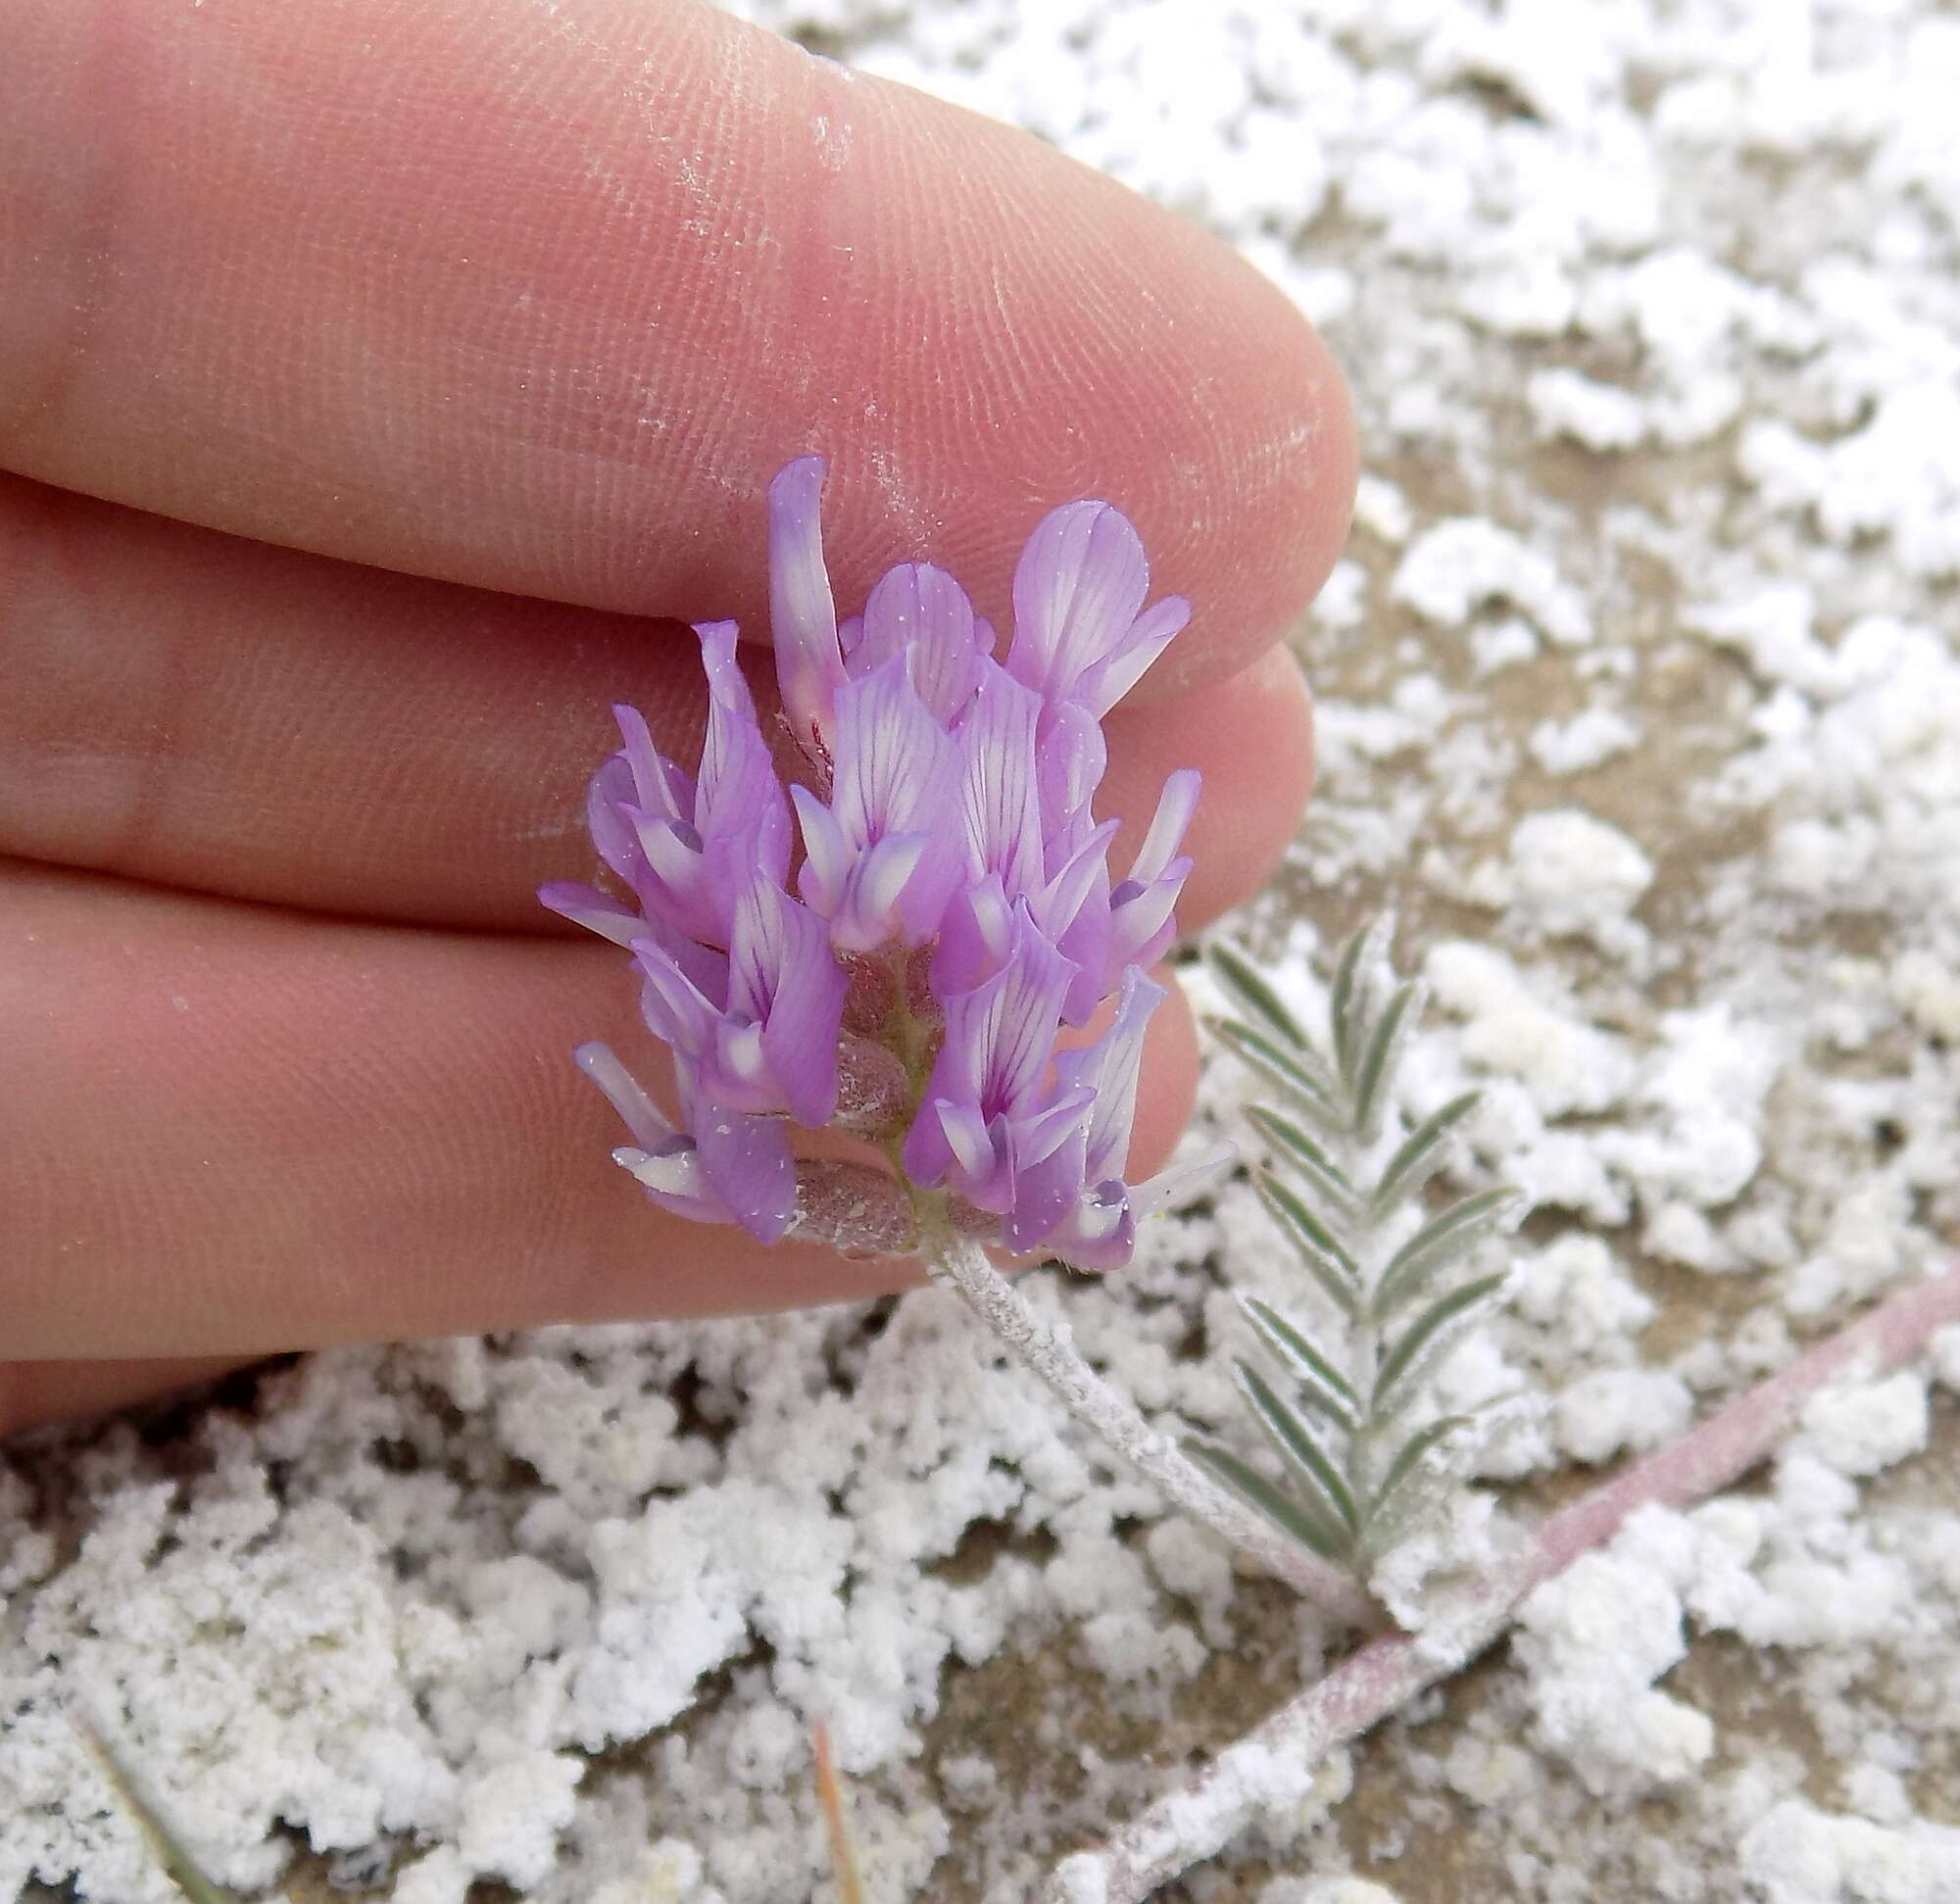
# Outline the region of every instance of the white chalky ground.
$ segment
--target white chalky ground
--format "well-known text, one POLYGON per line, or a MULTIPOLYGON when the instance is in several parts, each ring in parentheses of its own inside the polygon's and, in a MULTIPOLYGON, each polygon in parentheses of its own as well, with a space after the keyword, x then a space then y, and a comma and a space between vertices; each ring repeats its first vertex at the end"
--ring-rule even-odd
MULTIPOLYGON (((1527 1384, 1543 1404, 1491 1465, 1537 1499, 1659 1438, 1861 1302, 1941 1263, 1960 1237, 1960 16, 1932 0, 1139 0, 751 1, 754 15, 857 62, 1022 123, 1240 242, 1325 329, 1354 382, 1370 465, 1351 550, 1301 640, 1322 694, 1320 800, 1283 887, 1248 925, 1304 1000, 1317 938, 1392 904, 1439 1001, 1408 1070, 1420 1105, 1484 1085, 1465 1181, 1500 1171, 1539 1199, 1512 1317, 1451 1369, 1466 1398, 1527 1384)), ((455 1904, 481 1879, 551 1904, 784 1904, 818 1881, 806 1715, 827 1716, 849 1773, 874 1898, 1007 1898, 1313 1672, 1317 1624, 1105 1466, 936 1294, 896 1306, 709 1326, 589 1329, 319 1357, 264 1386, 255 1416, 212 1410, 155 1446, 124 1427, 18 1450, 0 1473, 0 1899, 39 1879, 128 1904, 169 1896, 59 1717, 79 1689, 221 1880, 455 1904)), ((1460 1899, 1920 1904, 1960 1897, 1960 1532, 1949 1339, 1935 1368, 1832 1397, 1773 1473, 1690 1514, 1652 1513, 1539 1595, 1507 1650, 1325 1773, 1299 1814, 1270 1821, 1189 1882, 1193 1897, 1301 1904, 1454 1904, 1460 1899)), ((1213 1260, 1283 1299, 1300 1299, 1247 1193, 1164 1227, 1133 1276, 1039 1291, 1144 1404, 1208 1427, 1232 1418, 1225 1364, 1190 1352, 1232 1329, 1213 1260)), ((1216 1065, 1206 1102, 1228 1113, 1242 1083, 1216 1065)))

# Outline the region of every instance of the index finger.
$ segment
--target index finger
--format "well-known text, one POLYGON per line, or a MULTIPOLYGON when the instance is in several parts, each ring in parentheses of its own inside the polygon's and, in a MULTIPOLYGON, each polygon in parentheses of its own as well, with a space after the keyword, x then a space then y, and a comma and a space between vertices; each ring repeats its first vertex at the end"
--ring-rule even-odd
POLYGON ((236 533, 427 575, 643 614, 761 616, 763 567, 752 529, 762 485, 788 458, 819 449, 833 464, 825 525, 841 595, 855 599, 891 561, 931 555, 1001 617, 1015 553, 1046 506, 1104 494, 1138 521, 1161 586, 1204 604, 1201 628, 1173 648, 1150 688, 1234 671, 1295 616, 1330 566, 1347 519, 1353 442, 1339 379, 1313 333, 1275 290, 1205 234, 1023 134, 888 82, 858 77, 692 0, 230 0, 222 8, 25 0, 8 16, 13 77, 0 162, 0 463, 45 481, 236 533))

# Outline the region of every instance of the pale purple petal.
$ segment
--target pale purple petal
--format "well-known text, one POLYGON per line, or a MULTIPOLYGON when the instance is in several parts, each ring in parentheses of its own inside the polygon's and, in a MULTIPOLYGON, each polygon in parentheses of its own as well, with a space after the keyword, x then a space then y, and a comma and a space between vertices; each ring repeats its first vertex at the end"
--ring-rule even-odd
MULTIPOLYGON (((1017 1167, 1023 1169, 1046 1163, 1057 1151, 1068 1147, 1075 1136, 1086 1134, 1094 1100, 1094 1090, 1078 1083, 1064 1086, 1041 1110, 1017 1119, 1013 1126, 1013 1148, 1017 1167)), ((1075 1181, 1081 1182, 1081 1170, 1077 1166, 1075 1181)))
POLYGON ((1061 506, 1042 520, 1025 546, 1013 579, 1015 629, 1007 664, 1014 677, 1052 702, 1069 698, 1086 673, 1108 659, 1131 633, 1149 588, 1149 566, 1140 538, 1126 517, 1106 502, 1083 501, 1061 506))
POLYGON ((1011 1190, 1004 1159, 998 1150, 988 1122, 974 1105, 942 1098, 928 1100, 904 1149, 906 1174, 915 1182, 938 1181, 951 1167, 961 1184, 978 1188, 983 1207, 994 1207, 993 1192, 998 1180, 1003 1190, 999 1200, 1004 1204, 1011 1190))
POLYGON ((1185 1163, 1172 1166, 1129 1190, 1130 1202, 1140 1220, 1197 1196, 1230 1170, 1238 1160, 1234 1147, 1223 1144, 1185 1163))
POLYGON ((847 684, 839 693, 833 748, 834 773, 832 806, 846 835, 861 847, 891 832, 932 832, 939 813, 952 807, 951 791, 958 765, 955 742, 933 717, 908 679, 906 660, 902 655, 847 684))
POLYGON ((1006 963, 982 985, 945 1001, 944 1041, 925 1093, 926 1102, 907 1139, 906 1166, 916 1182, 936 1182, 946 1170, 956 1128, 986 1128, 994 1162, 982 1180, 963 1166, 953 1181, 960 1193, 983 1207, 1006 1208, 1003 1196, 1011 1198, 1015 1128, 1038 1119, 1047 1106, 1039 1094, 1051 1066, 1059 1009, 1076 969, 1043 939, 1022 905, 1014 916, 1006 963))
POLYGON ((950 723, 966 704, 977 682, 982 628, 965 594, 950 574, 929 563, 906 563, 889 570, 873 588, 866 602, 858 644, 851 655, 848 671, 857 676, 900 658, 908 663, 911 681, 925 707, 942 726, 950 723))
POLYGON ((573 1063, 602 1091, 639 1146, 649 1151, 658 1151, 679 1133, 610 1047, 601 1041, 591 1041, 574 1049, 573 1063))
POLYGON ((670 818, 687 818, 692 814, 693 787, 686 774, 658 751, 644 716, 630 705, 618 704, 612 709, 623 741, 618 757, 631 775, 633 803, 644 810, 670 818))
POLYGON ((1144 612, 1102 663, 1086 670, 1074 693, 1099 718, 1121 701, 1190 619, 1191 606, 1183 596, 1167 596, 1144 612))
POLYGON ((777 1242, 790 1226, 796 1210, 796 1176, 786 1121, 727 1111, 704 1102, 692 1121, 705 1185, 726 1205, 737 1222, 763 1245, 777 1242))
POLYGON ((835 1110, 838 1086, 837 1053, 847 980, 821 919, 770 882, 758 878, 736 904, 730 956, 729 1008, 759 1023, 765 1073, 784 1107, 807 1126, 821 1127, 835 1110))
POLYGON ((640 913, 595 888, 578 882, 557 881, 539 888, 538 899, 549 908, 579 925, 624 948, 646 933, 646 922, 640 913))
POLYGON ((957 750, 910 686, 906 659, 902 655, 846 683, 837 698, 831 800, 827 806, 807 789, 791 790, 807 847, 801 888, 807 902, 829 921, 834 942, 843 950, 869 952, 897 938, 915 947, 933 936, 960 875, 957 750))
POLYGON ((1152 823, 1127 877, 1110 894, 1111 932, 1107 956, 1112 977, 1128 964, 1151 964, 1168 949, 1175 937, 1174 906, 1193 863, 1188 856, 1174 857, 1198 803, 1201 778, 1195 770, 1185 769, 1171 775, 1164 786, 1152 823))
POLYGON ((1234 1150, 1226 1145, 1131 1188, 1113 1177, 1092 1186, 1047 1240, 1047 1249, 1077 1269, 1103 1273, 1125 1267, 1133 1255, 1137 1226, 1162 1209, 1197 1196, 1236 1161, 1234 1150))
POLYGON ((1077 1270, 1103 1274, 1126 1267, 1134 1253, 1137 1213, 1127 1186, 1112 1178, 1087 1190, 1066 1218, 1046 1240, 1047 1250, 1077 1270))
POLYGON ((826 468, 822 458, 807 457, 792 462, 773 479, 768 492, 768 555, 771 632, 784 707, 794 731, 814 759, 826 752, 835 697, 845 678, 833 597, 821 548, 819 503, 826 468))
POLYGON ((1063 1018, 1069 1025, 1079 1027, 1088 1023, 1122 973, 1122 962, 1113 957, 1114 933, 1106 869, 1098 867, 1097 885, 1058 942, 1060 951, 1078 969, 1063 1005, 1063 1018))
POLYGON ((660 920, 686 936, 716 944, 725 938, 725 925, 718 897, 710 878, 701 836, 688 821, 654 818, 631 806, 620 809, 621 816, 631 825, 643 865, 634 887, 649 917, 660 920))
POLYGON ((710 700, 693 821, 702 843, 706 876, 724 923, 736 892, 755 868, 780 883, 787 871, 792 832, 787 800, 760 725, 749 687, 736 659, 736 626, 732 621, 698 626, 710 700))
POLYGON ((979 688, 960 724, 961 795, 967 861, 972 878, 998 872, 1009 896, 1038 889, 1045 875, 1042 816, 1036 770, 1036 736, 1042 706, 1040 699, 992 661, 984 661, 979 688))
POLYGON ((714 1026, 721 1014, 721 1000, 709 995, 666 947, 649 936, 634 940, 631 947, 642 978, 642 1015, 657 1038, 687 1056, 698 1057, 711 1047, 714 1026))
POLYGON ((896 939, 910 947, 931 937, 940 919, 946 882, 935 877, 928 880, 927 859, 934 843, 926 834, 888 835, 859 855, 853 866, 844 901, 831 915, 831 934, 842 950, 867 952, 896 939))
POLYGON ((1103 996, 1113 935, 1110 916, 1110 885, 1105 851, 1119 824, 1112 819, 1090 831, 1030 906, 1041 929, 1078 969, 1063 1006, 1064 1020, 1073 1025, 1086 1024, 1103 996))
POLYGON ((1052 864, 1057 852, 1070 852, 1093 823, 1092 801, 1106 771, 1106 747, 1098 718, 1086 708, 1073 702, 1051 703, 1042 715, 1037 763, 1041 806, 1052 864))
POLYGON ((1173 861, 1165 876, 1146 887, 1134 888, 1130 881, 1118 886, 1111 895, 1109 957, 1113 974, 1127 965, 1152 965, 1168 951, 1176 938, 1175 904, 1192 864, 1188 857, 1173 861))
POLYGON ((1180 847, 1197 808, 1201 789, 1201 775, 1195 769, 1186 768, 1175 771, 1165 780, 1151 826, 1130 869, 1129 878, 1141 884, 1162 878, 1180 847))
POLYGON ((579 1068, 605 1095, 637 1142, 613 1149, 614 1160, 633 1174, 658 1205, 690 1220, 708 1223, 734 1222, 733 1210, 709 1187, 700 1165, 694 1139, 670 1125, 647 1092, 606 1045, 594 1041, 579 1047, 572 1055, 579 1068))
POLYGON ((1009 1249, 1025 1253, 1041 1246, 1066 1219, 1082 1196, 1084 1141, 1082 1113, 1077 1109, 1060 1130, 1059 1139, 1038 1156, 1023 1155, 1017 1146, 1012 1200, 1002 1225, 1002 1240, 1009 1249))
MULTIPOLYGON (((1018 1109, 1041 1082, 1052 1059, 1062 1001, 1074 972, 1073 965, 1044 940, 1022 909, 1016 918, 1014 936, 1007 962, 983 991, 990 995, 978 1018, 962 1018, 962 1034, 979 1042, 986 1053, 981 1079, 981 1103, 988 1112, 1018 1109)), ((950 1048, 956 1039, 952 1001, 948 1002, 947 1041, 950 1048)))
POLYGON ((1064 1054, 1057 1062, 1057 1074, 1064 1084, 1089 1091, 1094 1102, 1086 1127, 1085 1179, 1091 1183, 1122 1174, 1132 1134, 1147 1025, 1168 992, 1133 966, 1124 976, 1115 1015, 1101 1037, 1085 1049, 1064 1054))
POLYGON ((930 968, 930 985, 935 996, 942 999, 971 990, 999 969, 1007 956, 1012 911, 1000 876, 992 874, 956 892, 942 919, 930 968))
POLYGON ((831 917, 844 903, 857 854, 829 806, 808 788, 793 784, 788 791, 796 810, 806 854, 799 875, 799 889, 805 901, 823 916, 831 917))
POLYGON ((1011 1197, 1011 1180, 1004 1175, 1004 1159, 997 1155, 990 1137, 988 1120, 971 1099, 929 1096, 923 1101, 906 1136, 902 1154, 905 1176, 920 1187, 938 1186, 952 1173, 957 1186, 982 1207, 1004 1207, 1011 1197), (1004 1188, 998 1204, 989 1194, 998 1176, 1004 1188), (980 1196, 971 1196, 974 1185, 980 1188, 980 1196))
POLYGON ((624 814, 637 799, 633 776, 622 756, 614 755, 602 764, 589 782, 586 797, 586 823, 595 848, 604 863, 618 877, 636 886, 645 869, 633 827, 624 814))

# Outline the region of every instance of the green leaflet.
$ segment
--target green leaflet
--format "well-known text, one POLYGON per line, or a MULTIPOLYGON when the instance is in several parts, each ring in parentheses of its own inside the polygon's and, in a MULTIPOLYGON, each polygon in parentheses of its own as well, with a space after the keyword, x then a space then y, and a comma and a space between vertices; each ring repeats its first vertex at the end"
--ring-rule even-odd
POLYGON ((1306 1036, 1270 983, 1250 962, 1229 945, 1217 944, 1210 949, 1210 958, 1218 975, 1249 1008, 1288 1045, 1300 1051, 1308 1049, 1306 1036))
POLYGON ((159 1867, 192 1904, 239 1904, 233 1894, 208 1878, 170 1831, 128 1772, 94 1727, 77 1717, 73 1721, 119 1799, 135 1820, 159 1867))
POLYGON ((1426 1351, 1439 1342, 1444 1332, 1501 1290, 1507 1277, 1501 1273, 1480 1279, 1451 1291, 1415 1321, 1390 1348, 1380 1367, 1372 1399, 1375 1406, 1391 1398, 1396 1384, 1406 1377, 1426 1351))
POLYGON ((1472 1112, 1481 1100, 1481 1093, 1472 1091, 1451 1099, 1413 1131, 1390 1158, 1370 1197, 1371 1212, 1379 1216, 1422 1188, 1431 1170, 1441 1161, 1442 1147, 1449 1133, 1472 1112))
POLYGON ((1333 1522, 1314 1516, 1309 1509, 1228 1449, 1197 1438, 1186 1438, 1182 1443, 1185 1453, 1273 1524, 1322 1557, 1340 1563, 1346 1558, 1347 1542, 1333 1522))
POLYGON ((1379 1519, 1391 1504, 1396 1492, 1416 1470, 1424 1457, 1457 1429, 1468 1425, 1470 1417, 1461 1413, 1438 1418, 1416 1433, 1397 1452, 1367 1507, 1369 1522, 1379 1519))
POLYGON ((1360 1403, 1350 1384, 1299 1329, 1269 1304, 1254 1296, 1240 1296, 1241 1307, 1256 1333, 1309 1397, 1347 1433, 1352 1435, 1360 1426, 1360 1403))
POLYGON ((1344 1315, 1352 1318, 1361 1313, 1360 1270, 1323 1222, 1308 1207, 1301 1198, 1270 1173, 1260 1173, 1254 1187, 1268 1210, 1287 1233, 1300 1258, 1344 1315))
POLYGON ((1366 989, 1362 969, 1364 956, 1375 929, 1371 927, 1356 932, 1348 939, 1339 956, 1330 991, 1329 1013, 1338 1069, 1343 1079, 1351 1085, 1353 1072, 1353 1049, 1358 1028, 1356 1005, 1366 989))
POLYGON ((1351 1536, 1359 1532, 1361 1516, 1352 1489, 1307 1427, 1261 1376, 1246 1362, 1237 1364, 1241 1387, 1260 1423, 1298 1484, 1310 1494, 1317 1492, 1351 1536))
POLYGON ((1411 983, 1396 987, 1382 1014, 1367 1029, 1358 1057, 1353 1085, 1355 1129, 1364 1141, 1372 1141, 1379 1131, 1388 1088, 1392 1081, 1395 1058, 1406 1029, 1419 1012, 1420 989, 1411 983))
POLYGON ((1376 1285, 1371 1310, 1378 1321, 1386 1321, 1393 1312, 1418 1296, 1440 1271, 1456 1261, 1515 1210, 1518 1199, 1516 1194, 1504 1188, 1478 1193, 1447 1207, 1407 1241, 1385 1267, 1376 1285))
POLYGON ((1256 1031, 1228 1019, 1209 1019, 1210 1028, 1248 1064, 1294 1098, 1303 1108, 1331 1130, 1343 1128, 1341 1114, 1332 1086, 1314 1073, 1298 1054, 1290 1052, 1256 1031))
POLYGON ((1296 1122, 1265 1106, 1252 1106, 1248 1114, 1253 1124, 1310 1182, 1311 1188, 1318 1190, 1346 1213, 1350 1212, 1357 1196, 1349 1180, 1321 1145, 1296 1122))

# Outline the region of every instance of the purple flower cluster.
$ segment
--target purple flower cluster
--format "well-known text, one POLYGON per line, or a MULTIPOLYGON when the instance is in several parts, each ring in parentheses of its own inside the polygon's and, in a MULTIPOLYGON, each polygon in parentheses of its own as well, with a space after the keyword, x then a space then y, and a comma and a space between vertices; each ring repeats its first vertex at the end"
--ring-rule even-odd
POLYGON ((766 1244, 795 1229, 849 1246, 910 1250, 932 1217, 972 1236, 1102 1271, 1129 1260, 1137 1221, 1172 1194, 1170 1178, 1123 1183, 1146 1025, 1164 993, 1146 974, 1174 936, 1173 907, 1191 862, 1179 851, 1199 794, 1195 771, 1170 776, 1142 848, 1119 879, 1106 862, 1116 823, 1092 811, 1107 759, 1100 721, 1185 624, 1189 605, 1173 596, 1147 608, 1149 565, 1134 527, 1109 504, 1083 500, 1053 511, 1037 527, 1017 564, 1007 658, 954 578, 926 562, 895 566, 874 585, 859 614, 838 621, 818 532, 822 461, 807 457, 784 467, 769 489, 769 606, 784 722, 808 776, 785 786, 737 660, 733 622, 698 625, 710 708, 696 774, 660 756, 639 713, 616 708, 623 746, 594 776, 587 806, 595 847, 633 903, 581 884, 547 885, 544 903, 632 952, 647 1024, 673 1054, 678 1116, 670 1120, 604 1045, 583 1046, 576 1060, 619 1111, 634 1141, 613 1153, 661 1206, 705 1222, 737 1222, 766 1244), (791 1128, 837 1126, 884 1150, 891 1172, 797 1158, 791 1128), (1104 1027, 1089 1042, 1058 1043, 1114 1000, 1104 1027))

